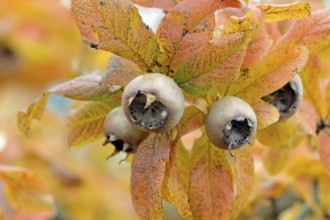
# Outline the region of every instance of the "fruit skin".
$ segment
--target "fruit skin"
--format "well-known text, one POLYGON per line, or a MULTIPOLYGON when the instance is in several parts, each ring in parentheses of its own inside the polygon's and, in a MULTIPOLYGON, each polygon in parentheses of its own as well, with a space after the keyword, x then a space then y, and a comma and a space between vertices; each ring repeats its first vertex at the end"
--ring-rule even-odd
MULTIPOLYGON (((103 131, 107 139, 105 143, 105 144, 120 140, 123 143, 120 145, 124 145, 126 142, 129 145, 130 149, 117 149, 118 151, 122 150, 126 152, 129 150, 133 150, 138 146, 141 141, 145 139, 148 135, 149 134, 136 128, 128 121, 123 111, 123 109, 121 106, 115 108, 111 111, 109 113, 105 119, 103 125, 103 131), (111 141, 109 140, 110 136, 115 140, 111 141)), ((116 148, 123 148, 123 146, 116 146, 116 144, 114 144, 116 148)))
POLYGON ((251 106, 243 100, 236 97, 231 96, 227 96, 214 102, 205 118, 205 124, 206 132, 208 136, 210 141, 216 146, 223 149, 236 149, 249 142, 254 135, 256 131, 257 125, 257 121, 255 113, 251 106), (227 129, 235 126, 231 124, 235 121, 246 123, 246 127, 242 127, 241 129, 247 128, 243 131, 246 134, 238 133, 234 134, 234 130, 227 129), (225 133, 232 132, 234 140, 230 141, 225 138, 225 133))
MULTIPOLYGON (((165 132, 175 127, 182 117, 184 110, 184 97, 182 91, 178 85, 169 77, 163 74, 159 73, 150 73, 141 75, 132 80, 126 87, 123 93, 122 98, 122 104, 125 114, 127 118, 133 125, 142 130, 149 132, 156 132, 160 133, 165 132), (154 127, 150 128, 142 125, 138 123, 138 120, 134 120, 130 112, 129 108, 133 102, 132 101, 138 94, 142 94, 149 98, 150 97, 155 101, 162 104, 166 109, 166 117, 165 124, 160 127, 154 127)), ((155 117, 154 120, 160 120, 155 117)))
POLYGON ((289 81, 291 87, 295 93, 296 97, 296 99, 292 105, 290 107, 285 113, 280 111, 280 121, 285 120, 289 118, 296 113, 301 102, 303 97, 303 87, 301 79, 299 75, 297 74, 296 76, 289 81))

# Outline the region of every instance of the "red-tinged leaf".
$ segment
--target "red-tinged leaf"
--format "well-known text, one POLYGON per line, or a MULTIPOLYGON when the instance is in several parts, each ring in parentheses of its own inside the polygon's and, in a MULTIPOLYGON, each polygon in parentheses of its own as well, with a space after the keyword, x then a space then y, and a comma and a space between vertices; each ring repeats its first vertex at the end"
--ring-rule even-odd
POLYGON ((179 129, 179 135, 182 136, 183 136, 203 126, 204 122, 204 113, 200 111, 200 110, 193 106, 190 106, 185 108, 184 114, 180 121, 178 125, 179 129))
POLYGON ((288 159, 288 154, 289 150, 287 149, 282 149, 269 147, 267 148, 266 148, 262 156, 262 160, 265 167, 269 174, 274 175, 275 175, 282 171, 288 159))
POLYGON ((330 8, 319 10, 312 12, 311 17, 307 18, 301 20, 296 22, 292 27, 278 42, 277 47, 289 47, 293 45, 303 45, 307 47, 311 52, 315 52, 323 50, 330 46, 330 18, 329 16, 330 12, 330 8))
POLYGON ((174 79, 185 91, 191 94, 204 94, 211 90, 215 87, 222 88, 227 86, 235 80, 236 80, 239 74, 241 64, 244 57, 246 48, 250 38, 249 32, 240 32, 228 35, 227 35, 219 39, 215 39, 211 41, 202 49, 191 58, 181 64, 174 79))
POLYGON ((250 18, 250 23, 252 31, 252 35, 251 40, 247 48, 245 57, 244 58, 241 68, 241 76, 243 77, 247 77, 248 70, 253 68, 255 67, 262 61, 269 51, 273 43, 273 41, 268 35, 264 22, 264 13, 259 9, 255 9, 252 14, 250 18))
POLYGON ((138 64, 141 69, 145 71, 152 68, 159 52, 157 42, 154 34, 151 29, 144 24, 141 17, 131 1, 129 0, 114 0, 108 1, 86 0, 72 0, 72 15, 78 26, 83 37, 84 42, 96 48, 106 50, 123 57, 129 59, 138 64))
POLYGON ((163 60, 162 72, 172 76, 175 74, 178 66, 181 62, 194 55, 195 52, 212 38, 212 34, 211 32, 214 27, 215 22, 214 19, 214 12, 223 7, 238 7, 241 5, 240 1, 234 0, 230 1, 226 0, 222 1, 218 0, 192 0, 190 1, 183 1, 178 4, 170 11, 166 15, 160 24, 157 31, 157 37, 159 40, 160 44, 164 49, 165 53, 161 59, 163 60))
POLYGON ((139 75, 140 75, 144 73, 138 66, 138 65, 131 61, 127 59, 114 55, 112 55, 109 60, 109 62, 104 75, 101 81, 105 84, 112 85, 116 85, 125 86, 133 79, 139 75))
POLYGON ((47 91, 39 98, 29 106, 25 109, 20 111, 17 115, 18 119, 18 127, 21 132, 30 137, 32 120, 35 119, 40 121, 45 110, 47 102, 49 95, 54 94, 73 99, 81 100, 86 101, 103 101, 109 103, 118 104, 121 102, 121 98, 122 90, 118 87, 100 83, 101 77, 97 72, 81 76, 80 76, 64 83, 58 85, 51 89, 47 91))
POLYGON ((233 157, 227 154, 227 156, 229 159, 230 163, 234 169, 237 183, 236 195, 233 206, 231 210, 230 219, 236 219, 243 210, 253 189, 254 177, 254 167, 253 158, 252 147, 248 145, 244 145, 240 149, 233 151, 233 157))
POLYGON ((279 89, 295 76, 304 66, 307 61, 308 55, 308 50, 304 47, 297 46, 293 48, 283 48, 271 53, 254 69, 248 71, 247 73, 248 77, 243 78, 239 78, 231 88, 230 94, 234 94, 239 97, 243 99, 248 103, 253 104, 262 97, 267 95, 279 89))
POLYGON ((325 168, 326 171, 329 176, 330 174, 330 130, 328 127, 320 132, 317 139, 317 143, 320 159, 325 168))
POLYGON ((93 73, 80 76, 68 81, 58 85, 48 91, 50 93, 57 94, 57 95, 77 100, 90 101, 97 101, 112 102, 118 99, 122 91, 119 86, 113 86, 106 83, 102 81, 102 76, 97 72, 93 72, 93 73))
POLYGON ((156 0, 134 0, 134 4, 135 3, 142 6, 147 7, 154 7, 163 9, 167 9, 168 10, 172 8, 177 4, 183 0, 160 0, 162 1, 156 0))
POLYGON ((216 147, 211 145, 205 134, 195 142, 194 144, 191 156, 191 164, 190 179, 189 198, 192 214, 195 219, 229 219, 231 209, 232 209, 234 201, 233 188, 233 179, 231 167, 226 155, 229 153, 216 147))
POLYGON ((13 209, 18 210, 34 212, 39 211, 47 210, 51 210, 53 205, 51 194, 51 188, 47 181, 43 178, 37 174, 29 170, 23 168, 0 165, 0 178, 4 184, 4 194, 5 198, 13 209))
POLYGON ((103 122, 105 118, 112 108, 113 108, 117 105, 121 105, 118 103, 106 103, 94 102, 90 102, 85 104, 79 108, 72 111, 67 118, 67 128, 68 132, 67 137, 69 147, 77 147, 82 145, 99 139, 104 137, 103 129, 103 122))
POLYGON ((316 124, 315 122, 317 121, 314 108, 307 102, 303 100, 299 106, 297 111, 292 117, 292 121, 296 122, 297 126, 298 129, 306 134, 315 136, 316 134, 316 124))
POLYGON ((183 146, 182 142, 179 142, 175 149, 176 153, 175 154, 175 163, 173 168, 171 171, 168 182, 169 188, 171 192, 172 200, 180 216, 186 219, 192 215, 190 208, 189 202, 189 198, 188 194, 189 192, 190 170, 190 156, 187 150, 183 146))
POLYGON ((46 107, 48 96, 51 94, 47 93, 44 93, 43 95, 34 102, 28 107, 24 109, 17 113, 17 124, 20 131, 27 136, 31 136, 31 127, 32 121, 33 119, 37 120, 41 120, 43 114, 46 107))
POLYGON ((140 144, 134 157, 132 163, 131 190, 133 204, 138 215, 143 219, 163 219, 162 200, 161 190, 165 172, 166 163, 169 159, 170 143, 169 137, 165 134, 152 134, 140 144))
POLYGON ((305 2, 299 2, 301 3, 296 3, 285 5, 264 5, 256 6, 264 11, 265 11, 266 15, 265 20, 266 18, 266 22, 275 22, 288 19, 300 19, 305 17, 310 16, 311 10, 309 3, 305 2))
POLYGON ((279 120, 279 116, 280 116, 278 109, 272 105, 262 100, 258 100, 252 107, 253 108, 255 112, 257 117, 257 121, 258 129, 263 129, 275 123, 279 120))

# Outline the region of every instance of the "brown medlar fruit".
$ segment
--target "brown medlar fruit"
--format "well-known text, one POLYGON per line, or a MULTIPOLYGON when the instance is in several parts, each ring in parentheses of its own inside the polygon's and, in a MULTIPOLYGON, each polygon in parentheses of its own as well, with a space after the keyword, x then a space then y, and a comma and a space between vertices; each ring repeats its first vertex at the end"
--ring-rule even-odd
POLYGON ((184 109, 184 97, 182 92, 178 85, 169 77, 163 74, 157 73, 149 73, 147 74, 141 75, 132 80, 126 87, 122 96, 122 105, 127 119, 139 129, 149 132, 165 132, 175 127, 183 115, 184 109))
POLYGON ((279 121, 282 121, 287 119, 294 115, 298 109, 298 107, 302 100, 303 94, 303 87, 302 82, 298 74, 295 77, 291 79, 288 83, 278 90, 262 98, 262 99, 275 107, 279 110, 280 116, 279 121))
POLYGON ((144 140, 149 134, 135 127, 127 120, 127 119, 123 111, 123 109, 120 105, 120 107, 114 108, 107 116, 104 121, 103 126, 103 131, 105 135, 106 139, 103 145, 110 143, 114 145, 115 149, 114 153, 108 157, 110 157, 116 154, 121 151, 128 153, 133 152, 143 139, 144 140))
POLYGON ((256 116, 254 111, 250 105, 241 99, 236 97, 231 96, 227 96, 214 102, 205 118, 205 123, 206 133, 208 136, 210 141, 216 146, 223 149, 227 149, 231 152, 232 149, 236 149, 247 143, 250 143, 250 139, 254 136, 255 132, 256 132, 257 122, 256 116))

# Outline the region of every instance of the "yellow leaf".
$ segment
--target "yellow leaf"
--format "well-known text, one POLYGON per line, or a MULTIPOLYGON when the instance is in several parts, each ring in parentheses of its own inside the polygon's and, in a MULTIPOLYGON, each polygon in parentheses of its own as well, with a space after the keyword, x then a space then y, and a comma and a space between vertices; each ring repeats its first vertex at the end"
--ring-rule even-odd
POLYGON ((136 153, 133 158, 132 164, 131 187, 131 191, 134 208, 141 219, 163 219, 162 200, 161 190, 165 172, 166 163, 169 159, 170 145, 170 141, 166 134, 151 134, 148 138, 143 141, 139 146, 136 153))
POLYGON ((320 159, 325 168, 326 171, 329 176, 330 174, 330 128, 326 128, 320 132, 317 138, 317 145, 319 153, 320 159))
POLYGON ((282 171, 287 161, 288 157, 288 149, 282 149, 270 147, 266 148, 262 156, 262 160, 265 167, 269 174, 274 175, 275 175, 282 171))
POLYGON ((156 0, 134 0, 135 3, 145 7, 153 7, 165 9, 170 9, 183 0, 164 0, 160 1, 156 0))
POLYGON ((72 111, 67 118, 67 128, 68 132, 67 137, 68 143, 71 148, 80 146, 87 143, 97 140, 105 136, 102 129, 103 127, 103 122, 105 118, 112 108, 114 108, 117 103, 109 103, 89 102, 77 109, 72 111))
POLYGON ((205 134, 200 138, 194 142, 191 158, 190 183, 189 194, 190 207, 194 218, 199 219, 229 219, 231 209, 232 209, 234 201, 233 188, 233 179, 231 167, 226 154, 230 153, 211 145, 205 134))
POLYGON ((294 122, 289 119, 290 120, 282 121, 278 122, 266 128, 257 131, 257 138, 260 143, 269 147, 278 148, 287 148, 294 147, 296 146, 291 146, 291 143, 295 143, 295 139, 302 135, 298 132, 294 122))
POLYGON ((305 2, 299 2, 301 3, 297 3, 285 5, 261 5, 257 7, 259 8, 266 12, 266 14, 265 18, 266 22, 275 22, 287 19, 300 19, 305 17, 310 16, 311 10, 309 3, 305 2))
POLYGON ((189 197, 188 195, 189 191, 190 169, 190 156, 187 150, 183 146, 182 142, 178 142, 180 143, 176 146, 175 165, 171 171, 168 182, 171 193, 172 200, 180 216, 186 219, 191 216, 191 212, 189 202, 189 197))
POLYGON ((226 155, 231 158, 229 158, 231 164, 234 169, 237 183, 237 192, 231 212, 231 219, 236 219, 243 210, 245 206, 252 191, 254 182, 254 167, 252 150, 251 146, 246 145, 233 151, 233 157, 226 155))
POLYGON ((252 104, 262 97, 267 95, 279 89, 294 77, 304 66, 307 61, 308 55, 308 51, 306 48, 297 46, 293 48, 284 48, 271 52, 256 68, 249 70, 247 78, 240 77, 231 88, 229 94, 234 94, 249 103, 252 104))
POLYGON ((6 199, 12 208, 19 210, 28 211, 34 211, 51 210, 53 203, 51 195, 50 196, 51 191, 50 186, 47 181, 40 176, 33 172, 19 167, 13 167, 2 165, 0 165, 0 179, 5 183, 4 190, 4 194, 6 199))
POLYGON ((154 64, 159 52, 155 36, 151 29, 144 24, 141 17, 131 1, 127 0, 97 1, 98 0, 72 0, 72 15, 78 26, 81 32, 84 42, 95 48, 106 50, 123 57, 131 60, 137 64, 142 70, 146 71, 152 68, 154 64))

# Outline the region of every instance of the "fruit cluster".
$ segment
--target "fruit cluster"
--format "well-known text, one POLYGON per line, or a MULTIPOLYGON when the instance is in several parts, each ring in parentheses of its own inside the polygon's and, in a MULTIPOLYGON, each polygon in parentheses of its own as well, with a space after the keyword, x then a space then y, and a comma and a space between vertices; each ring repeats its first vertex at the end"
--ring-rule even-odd
MULTIPOLYGON (((139 144, 147 137, 150 132, 162 133, 170 130, 175 127, 183 116, 184 108, 184 96, 180 87, 169 77, 160 73, 147 73, 134 78, 126 87, 122 96, 122 106, 114 109, 109 113, 104 122, 103 130, 106 137, 104 145, 111 143, 115 146, 116 150, 111 156, 121 151, 128 153, 134 152, 139 144)), ((257 123, 256 115, 253 109, 248 103, 241 99, 233 96, 225 96, 216 100, 211 106, 208 113, 205 117, 205 125, 206 133, 210 141, 217 147, 228 150, 231 155, 231 150, 237 149, 246 144, 250 144, 251 140, 256 133, 257 123)), ((276 107, 280 113, 280 120, 285 120, 292 116, 296 111, 302 99, 302 83, 299 75, 297 75, 280 89, 262 98, 265 101, 276 107)))

